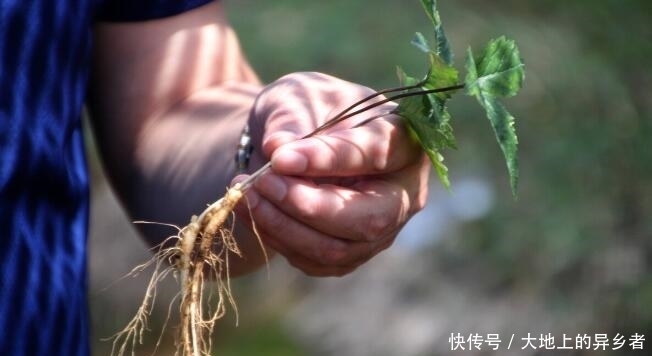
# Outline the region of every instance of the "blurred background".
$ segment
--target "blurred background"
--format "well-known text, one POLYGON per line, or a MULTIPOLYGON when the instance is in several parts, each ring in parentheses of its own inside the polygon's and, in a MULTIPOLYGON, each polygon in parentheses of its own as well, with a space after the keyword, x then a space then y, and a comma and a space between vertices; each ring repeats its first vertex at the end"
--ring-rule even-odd
MULTIPOLYGON (((487 355, 649 355, 652 341, 643 342, 644 350, 633 350, 629 340, 636 333, 652 337, 652 70, 652 2, 645 0, 439 1, 441 15, 461 72, 467 45, 478 49, 491 38, 503 35, 516 39, 526 66, 526 82, 521 94, 505 103, 517 119, 521 173, 519 200, 512 199, 502 155, 480 107, 470 98, 456 96, 449 105, 460 150, 445 153, 451 174, 452 192, 442 190, 433 176, 429 206, 412 220, 392 247, 347 277, 319 279, 304 277, 280 258, 273 261, 269 269, 233 282, 239 309, 239 325, 233 312, 220 321, 214 336, 215 355, 348 355, 352 356, 487 355), (502 342, 497 352, 484 343, 480 350, 452 350, 451 334, 464 336, 498 334, 502 342), (576 335, 608 334, 608 351, 577 349, 576 335), (559 347, 565 334, 570 350, 541 350, 539 337, 550 333, 559 347), (611 350, 618 334, 627 341, 618 351, 611 350), (536 340, 533 348, 522 349, 529 332, 536 340), (511 352, 506 349, 513 334, 511 352)), ((409 44, 415 31, 428 33, 430 26, 418 0, 349 1, 256 0, 224 0, 232 21, 255 68, 266 83, 288 72, 310 70, 325 72, 378 89, 396 85, 395 65, 419 77, 427 68, 422 54, 409 44)), ((140 304, 146 280, 142 277, 117 280, 150 254, 116 203, 103 177, 95 156, 91 156, 94 180, 90 268, 94 355, 108 355, 111 343, 100 340, 123 328, 140 304)), ((167 303, 175 288, 173 281, 165 285, 151 317, 150 332, 138 354, 150 355, 168 311, 167 303)), ((175 330, 169 326, 159 352, 168 355, 175 330)))

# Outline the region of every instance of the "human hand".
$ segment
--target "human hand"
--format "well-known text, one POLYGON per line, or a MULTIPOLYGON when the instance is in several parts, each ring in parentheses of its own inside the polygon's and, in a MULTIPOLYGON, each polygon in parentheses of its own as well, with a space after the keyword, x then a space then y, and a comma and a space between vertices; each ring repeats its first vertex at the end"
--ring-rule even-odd
MULTIPOLYGON (((310 276, 339 276, 349 273, 392 244, 401 227, 425 205, 430 165, 418 145, 410 138, 398 117, 389 114, 356 127, 373 114, 359 115, 336 125, 324 133, 298 141, 341 110, 360 99, 372 94, 374 90, 320 73, 294 73, 286 76, 269 85, 258 97, 250 115, 249 123, 255 148, 251 163, 252 167, 259 167, 271 158, 272 170, 258 179, 254 186, 247 194, 248 208, 242 204, 237 209, 239 218, 249 221, 252 216, 257 230, 266 244, 287 258, 288 262, 310 276)), ((396 106, 393 102, 379 107, 374 113, 387 113, 396 106)), ((233 181, 243 181, 243 175, 233 181)))

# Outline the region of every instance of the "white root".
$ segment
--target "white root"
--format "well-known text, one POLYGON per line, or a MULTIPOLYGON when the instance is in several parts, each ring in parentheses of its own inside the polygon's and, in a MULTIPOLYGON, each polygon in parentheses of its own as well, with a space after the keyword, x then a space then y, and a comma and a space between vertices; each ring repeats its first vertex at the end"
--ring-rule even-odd
MULTIPOLYGON (((233 209, 256 180, 272 167, 270 161, 242 182, 227 190, 225 196, 209 206, 198 216, 193 216, 189 224, 180 230, 177 236, 171 237, 177 239, 175 246, 159 250, 150 261, 134 269, 131 273, 136 273, 153 264, 156 267, 148 285, 142 304, 134 317, 125 328, 113 336, 113 349, 111 355, 123 356, 130 344, 133 356, 136 343, 142 344, 144 331, 147 325, 147 317, 151 312, 156 292, 156 285, 172 271, 179 271, 181 277, 180 304, 180 332, 175 355, 186 356, 195 356, 210 355, 210 336, 216 321, 226 313, 226 303, 229 303, 235 312, 237 321, 237 307, 231 291, 229 267, 229 253, 241 256, 241 252, 231 230, 225 228, 228 218, 232 216, 233 209), (208 310, 206 318, 203 309, 206 293, 209 300, 213 293, 217 294, 217 302, 214 310, 208 310), (215 281, 214 286, 205 293, 205 272, 215 281), (172 267, 162 268, 168 262, 174 262, 172 267)), ((425 92, 408 93, 407 90, 417 89, 420 85, 411 86, 386 90, 375 93, 353 104, 304 137, 310 137, 326 130, 340 122, 392 100, 409 95, 421 95, 425 92), (402 91, 403 93, 375 102, 356 111, 351 112, 354 108, 383 94, 402 91)), ((252 218, 253 231, 258 240, 266 262, 268 257, 252 218)), ((384 112, 357 125, 363 125, 370 121, 388 115, 384 112)))
POLYGON ((164 279, 172 272, 174 272, 174 268, 168 265, 178 254, 178 249, 176 246, 167 248, 163 248, 163 243, 159 247, 157 252, 149 261, 138 266, 128 273, 127 276, 135 276, 142 272, 147 268, 153 265, 154 269, 147 286, 143 300, 133 319, 122 330, 115 334, 109 339, 113 339, 111 355, 123 356, 127 350, 129 346, 133 356, 136 344, 143 344, 144 331, 147 329, 147 319, 151 312, 155 301, 158 283, 164 279))
POLYGON ((236 185, 227 191, 224 197, 212 204, 198 216, 193 216, 189 224, 180 230, 177 235, 169 238, 159 246, 151 260, 133 269, 129 275, 134 275, 153 265, 154 271, 147 286, 143 301, 136 314, 126 327, 111 337, 113 344, 111 355, 124 356, 129 348, 134 356, 136 346, 143 343, 143 334, 147 327, 147 319, 151 312, 156 296, 157 284, 171 273, 178 271, 180 275, 180 332, 175 355, 188 356, 201 356, 210 354, 210 338, 216 321, 225 315, 227 302, 237 314, 237 308, 231 290, 228 259, 231 253, 241 256, 241 252, 234 237, 232 228, 224 228, 232 214, 233 210, 243 196, 245 188, 241 185, 236 185), (203 304, 215 294, 217 298, 215 309, 204 311, 203 304), (206 279, 214 279, 214 285, 207 289, 206 279), (177 240, 175 246, 163 248, 173 239, 177 240))

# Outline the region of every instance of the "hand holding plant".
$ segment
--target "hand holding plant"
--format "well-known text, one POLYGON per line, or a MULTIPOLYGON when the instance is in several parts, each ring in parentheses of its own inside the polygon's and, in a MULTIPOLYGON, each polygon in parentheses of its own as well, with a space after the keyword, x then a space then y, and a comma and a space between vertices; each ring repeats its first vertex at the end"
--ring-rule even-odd
POLYGON ((149 263, 136 268, 135 273, 152 263, 156 267, 141 308, 128 326, 114 337, 114 346, 119 356, 142 339, 157 282, 172 271, 180 275, 180 322, 178 348, 180 354, 190 356, 210 354, 210 337, 215 322, 224 315, 227 303, 235 307, 229 284, 229 256, 242 255, 228 220, 235 209, 258 230, 266 243, 283 255, 294 265, 311 275, 339 275, 349 272, 391 244, 400 228, 425 202, 429 167, 423 153, 429 157, 443 185, 449 188, 448 170, 443 161, 443 152, 458 145, 453 134, 453 120, 445 105, 454 94, 463 92, 474 97, 484 109, 506 161, 512 190, 516 196, 518 181, 517 141, 513 117, 498 100, 518 93, 524 78, 524 68, 514 41, 502 37, 490 41, 476 58, 469 48, 465 64, 467 75, 461 82, 434 0, 420 0, 433 26, 434 42, 430 42, 419 32, 413 42, 426 56, 429 67, 422 79, 415 79, 399 68, 398 75, 402 86, 377 92, 321 74, 301 73, 287 76, 269 86, 258 98, 250 119, 253 141, 258 144, 251 165, 262 167, 248 177, 239 177, 223 197, 204 210, 167 242, 174 241, 173 247, 164 243, 149 263), (250 205, 239 204, 246 194, 250 205), (349 99, 350 105, 332 108, 349 99), (206 298, 217 295, 210 304, 206 298), (171 262, 173 266, 166 268, 165 262, 171 262))

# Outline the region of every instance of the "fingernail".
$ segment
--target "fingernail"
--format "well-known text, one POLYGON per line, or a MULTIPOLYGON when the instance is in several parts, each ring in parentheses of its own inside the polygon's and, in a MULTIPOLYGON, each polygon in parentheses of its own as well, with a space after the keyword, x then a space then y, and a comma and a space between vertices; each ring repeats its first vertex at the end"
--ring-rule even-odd
POLYGON ((256 184, 256 188, 267 198, 274 201, 281 201, 285 198, 287 191, 287 187, 285 183, 279 176, 272 174, 266 174, 259 178, 256 184))
POLYGON ((274 169, 280 172, 287 174, 298 174, 303 173, 307 170, 308 162, 306 156, 289 148, 282 147, 272 156, 272 165, 274 169))

